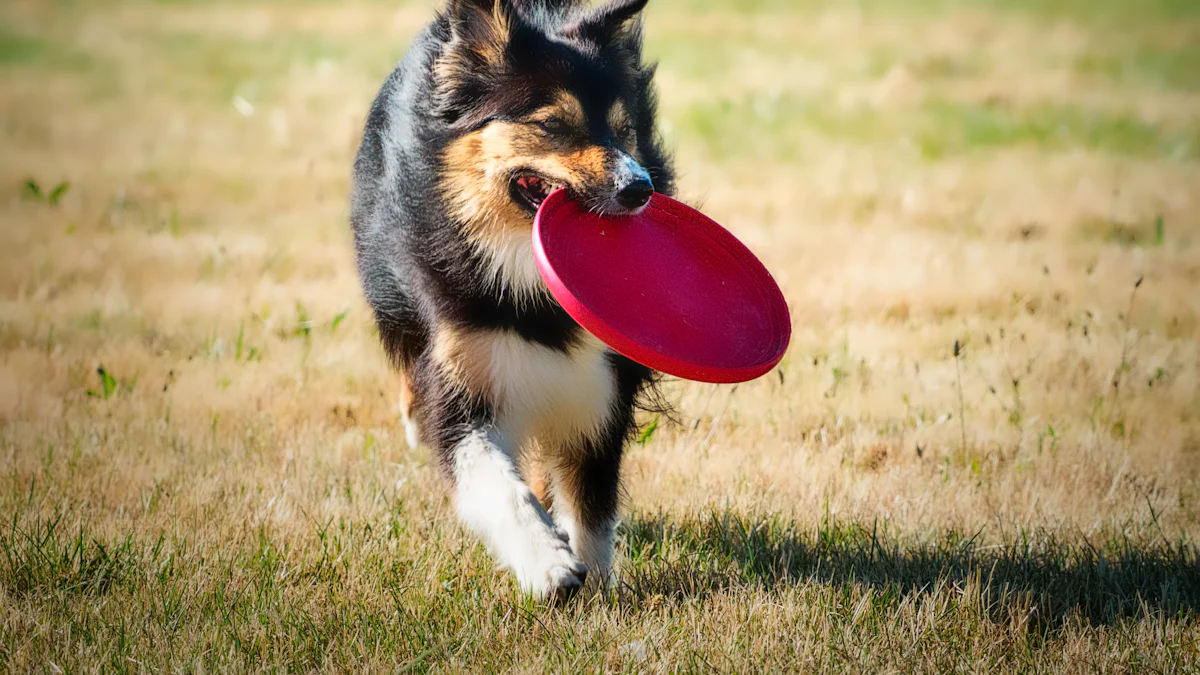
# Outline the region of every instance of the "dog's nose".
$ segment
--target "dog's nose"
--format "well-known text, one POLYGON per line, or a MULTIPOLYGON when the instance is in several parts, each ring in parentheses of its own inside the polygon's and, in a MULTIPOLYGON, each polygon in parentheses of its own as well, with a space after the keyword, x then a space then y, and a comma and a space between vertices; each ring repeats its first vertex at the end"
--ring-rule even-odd
POLYGON ((616 196, 616 201, 624 208, 632 211, 644 207, 649 201, 654 191, 654 187, 648 179, 638 178, 619 191, 616 196))

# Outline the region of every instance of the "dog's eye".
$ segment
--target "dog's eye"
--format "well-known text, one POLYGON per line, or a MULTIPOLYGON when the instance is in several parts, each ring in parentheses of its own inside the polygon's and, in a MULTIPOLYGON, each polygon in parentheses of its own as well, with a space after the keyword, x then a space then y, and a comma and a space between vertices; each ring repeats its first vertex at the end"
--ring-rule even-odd
POLYGON ((553 117, 538 121, 536 123, 539 128, 548 134, 559 135, 566 133, 568 129, 566 122, 558 118, 553 117))

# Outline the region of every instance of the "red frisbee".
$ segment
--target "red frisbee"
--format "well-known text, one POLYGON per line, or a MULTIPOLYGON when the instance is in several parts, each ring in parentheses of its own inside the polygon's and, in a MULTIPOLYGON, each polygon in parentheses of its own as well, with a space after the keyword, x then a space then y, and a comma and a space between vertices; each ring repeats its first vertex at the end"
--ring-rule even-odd
POLYGON ((746 381, 764 375, 781 360, 791 337, 790 315, 780 289, 762 263, 735 237, 711 219, 680 202, 656 193, 642 214, 625 217, 602 216, 585 211, 561 190, 545 198, 534 219, 533 244, 538 269, 554 297, 580 325, 627 358, 659 371, 691 380, 726 383, 746 381))

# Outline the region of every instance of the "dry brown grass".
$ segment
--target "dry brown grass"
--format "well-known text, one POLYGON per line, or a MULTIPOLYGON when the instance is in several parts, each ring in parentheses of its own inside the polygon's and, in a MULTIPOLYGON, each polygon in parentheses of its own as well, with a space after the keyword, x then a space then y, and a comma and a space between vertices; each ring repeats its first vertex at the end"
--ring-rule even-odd
POLYGON ((214 669, 675 670, 1196 670, 1200 601, 1200 160, 1200 20, 1186 1, 1149 3, 1139 12, 1114 3, 872 3, 859 7, 656 0, 649 19, 649 50, 659 57, 666 132, 678 151, 682 191, 746 241, 777 275, 794 312, 795 341, 779 372, 737 388, 673 383, 682 418, 629 452, 622 594, 561 610, 529 606, 458 527, 427 453, 406 451, 395 417, 396 390, 354 278, 346 217, 348 169, 368 102, 407 39, 431 13, 429 4, 62 4, 15 0, 0 8, 0 514, 0 666, 13 671, 214 669), (57 206, 25 194, 25 180, 71 186, 57 206), (98 366, 116 378, 106 396, 98 366))

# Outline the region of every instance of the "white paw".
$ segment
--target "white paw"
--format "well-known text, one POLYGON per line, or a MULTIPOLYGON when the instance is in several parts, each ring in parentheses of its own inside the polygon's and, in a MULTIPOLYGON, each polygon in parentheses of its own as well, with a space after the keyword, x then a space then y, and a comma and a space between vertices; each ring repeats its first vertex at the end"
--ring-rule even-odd
POLYGON ((573 554, 567 544, 563 543, 557 546, 547 546, 536 558, 519 580, 524 591, 542 600, 565 601, 584 587, 588 574, 588 567, 573 554))
POLYGON ((417 449, 419 444, 419 433, 416 423, 410 419, 404 420, 405 436, 408 446, 412 449, 417 449))

